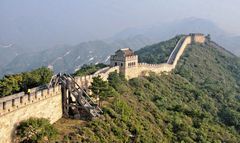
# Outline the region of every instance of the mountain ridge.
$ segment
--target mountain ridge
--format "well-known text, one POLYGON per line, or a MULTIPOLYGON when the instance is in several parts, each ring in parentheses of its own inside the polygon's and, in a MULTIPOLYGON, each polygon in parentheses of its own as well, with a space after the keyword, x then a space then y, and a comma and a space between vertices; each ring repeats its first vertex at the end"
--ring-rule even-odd
POLYGON ((123 40, 108 41, 106 42, 101 40, 95 41, 84 42, 79 44, 75 46, 64 46, 60 48, 57 47, 39 52, 32 53, 28 54, 23 54, 19 55, 7 65, 0 70, 0 75, 16 73, 17 72, 22 72, 27 70, 31 70, 37 67, 44 66, 52 67, 56 73, 61 72, 68 72, 72 73, 81 67, 82 65, 91 63, 96 64, 101 62, 106 63, 109 61, 109 57, 114 51, 123 47, 132 47, 133 49, 137 49, 144 46, 152 43, 153 42, 141 36, 134 37, 123 40))
MULTIPOLYGON (((79 130, 74 130, 71 126, 72 121, 63 119, 57 122, 54 126, 57 128, 62 129, 57 141, 62 141, 64 136, 68 138, 72 141, 91 142, 187 142, 191 143, 198 142, 238 142, 240 138, 239 134, 240 130, 239 122, 240 116, 239 112, 240 104, 239 96, 240 78, 239 74, 240 70, 240 59, 236 56, 210 42, 205 44, 195 44, 189 45, 180 60, 175 70, 168 74, 157 75, 153 73, 146 77, 139 77, 126 81, 122 76, 115 73, 110 74, 109 84, 116 92, 105 99, 103 106, 104 114, 100 119, 95 119, 83 125, 79 124, 75 124, 79 130), (65 131, 70 128, 72 132, 65 131)), ((159 48, 164 51, 165 45, 169 45, 168 40, 149 47, 144 50, 151 50, 151 48, 159 48)), ((145 54, 143 50, 139 57, 145 54)), ((153 49, 152 54, 156 57, 155 53, 153 49)), ((161 63, 161 60, 156 61, 161 63)))
POLYGON ((123 38, 130 37, 134 35, 143 35, 155 41, 155 42, 160 41, 167 40, 172 37, 179 34, 197 33, 210 34, 214 41, 218 42, 219 44, 224 46, 227 49, 231 51, 236 55, 240 55, 240 52, 237 47, 239 47, 239 37, 238 35, 234 35, 223 30, 220 27, 210 20, 201 18, 189 17, 191 18, 189 18, 173 21, 158 24, 155 26, 150 27, 134 28, 130 28, 126 29, 112 37, 120 38, 118 37, 123 38))
MULTIPOLYGON (((122 31, 115 35, 110 38, 102 40, 97 40, 105 42, 106 47, 113 47, 107 51, 108 56, 104 57, 100 57, 101 55, 97 54, 91 55, 91 53, 86 53, 83 46, 79 46, 80 49, 83 49, 82 53, 85 53, 83 57, 88 60, 84 60, 84 62, 75 63, 68 66, 67 63, 69 63, 71 58, 63 58, 63 60, 57 60, 58 63, 55 66, 50 64, 54 60, 45 56, 45 60, 37 61, 31 59, 30 57, 40 57, 40 59, 44 56, 42 51, 36 53, 36 51, 34 52, 23 50, 13 51, 9 53, 9 51, 3 52, 0 53, 2 59, 0 63, 1 70, 0 71, 0 76, 3 76, 5 74, 10 74, 30 70, 38 66, 49 66, 54 68, 58 72, 73 72, 84 64, 89 64, 89 59, 94 58, 93 63, 105 62, 109 55, 117 49, 125 47, 129 47, 135 50, 139 49, 148 45, 161 41, 166 40, 176 35, 181 33, 186 34, 196 32, 210 34, 214 41, 218 42, 221 45, 235 54, 238 55, 240 54, 239 47, 240 46, 239 42, 240 37, 227 33, 216 25, 216 24, 208 20, 199 18, 189 18, 185 19, 171 22, 162 23, 152 27, 135 28, 122 31), (11 55, 6 57, 5 55, 11 55), (24 60, 26 58, 29 60, 24 60)), ((78 47, 78 45, 73 46, 57 46, 55 49, 59 50, 65 53, 57 52, 59 51, 53 52, 53 47, 44 51, 49 52, 55 57, 55 61, 58 57, 60 58, 66 53, 68 52, 66 49, 70 49, 78 47)), ((97 51, 98 47, 93 45, 97 51)), ((74 56, 75 59, 79 56, 74 56)))

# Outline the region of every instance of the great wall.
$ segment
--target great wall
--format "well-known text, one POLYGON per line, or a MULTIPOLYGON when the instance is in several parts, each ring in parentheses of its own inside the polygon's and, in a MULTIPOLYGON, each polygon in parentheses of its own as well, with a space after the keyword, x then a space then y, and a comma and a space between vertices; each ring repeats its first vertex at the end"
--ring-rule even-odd
MULTIPOLYGON (((16 126, 22 121, 32 117, 46 118, 50 120, 51 124, 62 118, 63 114, 63 95, 61 86, 57 85, 49 88, 43 88, 39 87, 32 89, 30 94, 20 93, 0 98, 0 143, 9 143, 14 142, 15 130, 16 126)), ((186 48, 193 42, 202 44, 206 40, 204 34, 191 34, 183 37, 179 40, 176 46, 169 57, 167 63, 160 64, 156 64, 138 63, 138 56, 133 53, 130 49, 124 49, 118 50, 115 54, 111 56, 110 61, 110 67, 107 67, 96 72, 95 74, 82 77, 74 77, 77 84, 83 88, 87 89, 91 84, 93 77, 100 76, 105 80, 107 80, 109 73, 114 72, 114 71, 123 73, 127 79, 135 78, 135 77, 148 75, 149 72, 154 72, 159 73, 172 71, 176 66, 178 61, 186 48)))

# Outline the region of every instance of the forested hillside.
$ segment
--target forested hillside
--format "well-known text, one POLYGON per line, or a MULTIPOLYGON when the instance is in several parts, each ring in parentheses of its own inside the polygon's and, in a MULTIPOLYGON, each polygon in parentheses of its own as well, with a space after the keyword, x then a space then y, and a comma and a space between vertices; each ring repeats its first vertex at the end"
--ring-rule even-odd
MULTIPOLYGON (((60 120, 54 126, 60 129, 60 136, 55 140, 62 141, 77 140, 81 142, 150 142, 184 142, 188 143, 195 142, 217 142, 237 143, 240 139, 240 82, 240 59, 211 42, 204 45, 193 44, 187 49, 178 64, 177 69, 170 74, 160 76, 153 73, 148 77, 141 77, 126 81, 120 74, 112 73, 109 78, 109 86, 113 87, 116 92, 110 94, 103 103, 104 116, 83 124, 71 124, 72 120, 60 120)), ((164 46, 158 45, 153 45, 144 50, 146 52, 153 51, 152 58, 158 59, 157 55, 152 48, 156 48, 157 51, 161 51, 164 46)), ((139 58, 146 56, 145 52, 141 52, 139 58)), ((163 62, 160 58, 159 61, 151 61, 154 63, 163 62)), ((166 42, 159 44, 168 44, 166 42)))
POLYGON ((163 63, 167 62, 169 56, 173 50, 180 39, 183 35, 179 35, 169 40, 158 43, 153 45, 147 46, 135 52, 138 56, 139 54, 139 62, 152 63, 154 64, 159 63, 163 63))

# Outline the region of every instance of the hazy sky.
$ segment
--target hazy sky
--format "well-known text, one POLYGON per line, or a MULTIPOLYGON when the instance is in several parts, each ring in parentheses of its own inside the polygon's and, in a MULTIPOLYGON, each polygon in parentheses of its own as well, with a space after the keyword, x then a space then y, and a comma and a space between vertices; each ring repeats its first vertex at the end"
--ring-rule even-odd
POLYGON ((13 36, 12 40, 21 40, 20 36, 26 36, 28 33, 30 39, 39 38, 48 40, 54 43, 68 43, 93 39, 102 39, 110 36, 128 27, 138 27, 156 25, 159 23, 166 21, 171 21, 191 17, 204 18, 209 19, 218 24, 222 28, 229 32, 240 34, 240 12, 239 8, 240 4, 240 0, 0 0, 0 34, 0 40, 7 41, 5 37, 9 37, 13 36), (53 37, 57 35, 57 39, 41 36, 45 34, 53 37))

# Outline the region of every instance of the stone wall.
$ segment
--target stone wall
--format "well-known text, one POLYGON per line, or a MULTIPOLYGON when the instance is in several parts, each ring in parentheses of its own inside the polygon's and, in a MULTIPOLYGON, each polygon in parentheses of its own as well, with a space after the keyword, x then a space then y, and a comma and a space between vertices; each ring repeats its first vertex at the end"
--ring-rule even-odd
MULTIPOLYGON (((21 93, 5 97, 0 99, 0 143, 6 143, 15 142, 11 139, 13 139, 15 129, 18 124, 22 121, 27 119, 31 117, 48 118, 52 124, 53 123, 62 117, 62 95, 60 86, 56 86, 55 88, 45 89, 41 89, 41 87, 33 88, 30 95, 26 95, 23 93, 21 93)), ((176 48, 179 48, 177 54, 170 54, 175 57, 172 64, 165 63, 161 64, 155 64, 137 63, 132 66, 128 66, 124 71, 125 77, 128 79, 134 78, 140 76, 145 76, 149 74, 149 72, 161 73, 164 72, 170 72, 176 67, 177 63, 184 51, 192 42, 203 43, 205 42, 205 37, 202 35, 190 35, 186 36, 180 48, 176 46, 176 48)), ((103 80, 107 80, 109 73, 116 71, 117 73, 122 72, 119 66, 113 66, 102 69, 98 71, 94 74, 81 77, 75 77, 75 81, 83 88, 88 89, 88 88, 93 80, 93 77, 100 75, 103 79, 103 80)), ((133 62, 137 62, 137 55, 128 58, 129 63, 133 62)))
POLYGON ((102 80, 107 80, 108 77, 111 72, 115 72, 119 73, 119 66, 114 66, 116 67, 112 67, 107 70, 103 72, 98 74, 100 76, 104 79, 102 80))
POLYGON ((175 68, 177 64, 177 63, 182 55, 184 51, 187 47, 188 45, 192 43, 191 38, 191 36, 187 36, 184 41, 176 56, 173 63, 173 68, 175 68))
POLYGON ((118 74, 119 72, 119 66, 114 66, 116 67, 108 67, 101 69, 92 75, 83 76, 79 77, 81 76, 74 77, 74 78, 78 85, 79 83, 80 87, 84 88, 88 88, 91 84, 92 80, 93 82, 93 77, 99 76, 104 80, 106 81, 108 77, 111 72, 115 72, 115 70, 118 74))
MULTIPOLYGON (((135 65, 137 66, 126 68, 124 72, 126 78, 128 79, 135 78, 141 76, 145 76, 149 74, 149 72, 154 72, 159 74, 163 72, 171 72, 176 67, 177 63, 187 47, 190 44, 193 42, 200 43, 204 43, 205 41, 205 36, 200 34, 192 34, 194 35, 189 35, 185 37, 184 36, 184 40, 180 46, 180 49, 177 44, 176 48, 179 48, 177 54, 172 54, 169 56, 174 56, 174 59, 172 64, 165 63, 161 64, 155 64, 139 63, 135 65)), ((169 57, 169 59, 171 58, 173 57, 169 57)), ((172 50, 174 51, 176 49, 172 50)))
POLYGON ((140 76, 145 76, 149 74, 149 72, 154 72, 159 74, 163 72, 168 72, 172 71, 175 67, 178 61, 186 48, 191 42, 191 36, 187 36, 184 40, 176 55, 172 55, 175 56, 176 56, 173 62, 173 64, 169 64, 165 63, 161 64, 154 64, 140 63, 135 67, 131 67, 126 69, 125 72, 125 77, 128 79, 134 78, 140 76))
POLYGON ((198 35, 194 35, 194 40, 193 38, 194 42, 199 43, 204 43, 206 39, 205 36, 204 36, 200 34, 198 35))
MULTIPOLYGON (((0 98, 0 143, 9 143, 14 142, 15 129, 18 124, 22 121, 30 118, 31 117, 45 118, 50 120, 51 124, 55 122, 62 117, 62 97, 61 86, 57 86, 53 88, 45 89, 40 87, 32 88, 30 95, 22 93, 24 92, 0 98)), ((115 71, 119 72, 119 68, 117 65, 116 67, 108 68, 100 72, 95 75, 89 75, 81 77, 75 77, 75 81, 83 88, 87 90, 90 85, 93 80, 93 77, 100 75, 104 80, 107 80, 109 73, 115 71)))
POLYGON ((14 139, 15 131, 16 126, 22 121, 30 118, 31 117, 45 118, 49 119, 52 124, 62 117, 62 99, 61 90, 60 86, 56 86, 55 88, 46 89, 32 92, 30 95, 26 95, 22 93, 17 94, 1 98, 0 99, 0 142, 3 143, 7 143, 16 142, 12 139, 14 139))
POLYGON ((88 76, 84 76, 80 77, 81 76, 74 77, 74 78, 78 85, 79 83, 80 87, 85 88, 89 87, 90 86, 92 81, 93 81, 93 77, 95 76, 92 75, 86 75, 88 76))
POLYGON ((173 65, 167 64, 166 63, 162 64, 152 64, 142 63, 138 63, 140 64, 136 67, 128 68, 127 67, 125 77, 128 79, 135 78, 141 76, 146 76, 150 73, 148 72, 154 72, 158 74, 162 73, 163 72, 170 72, 174 67, 173 65))

